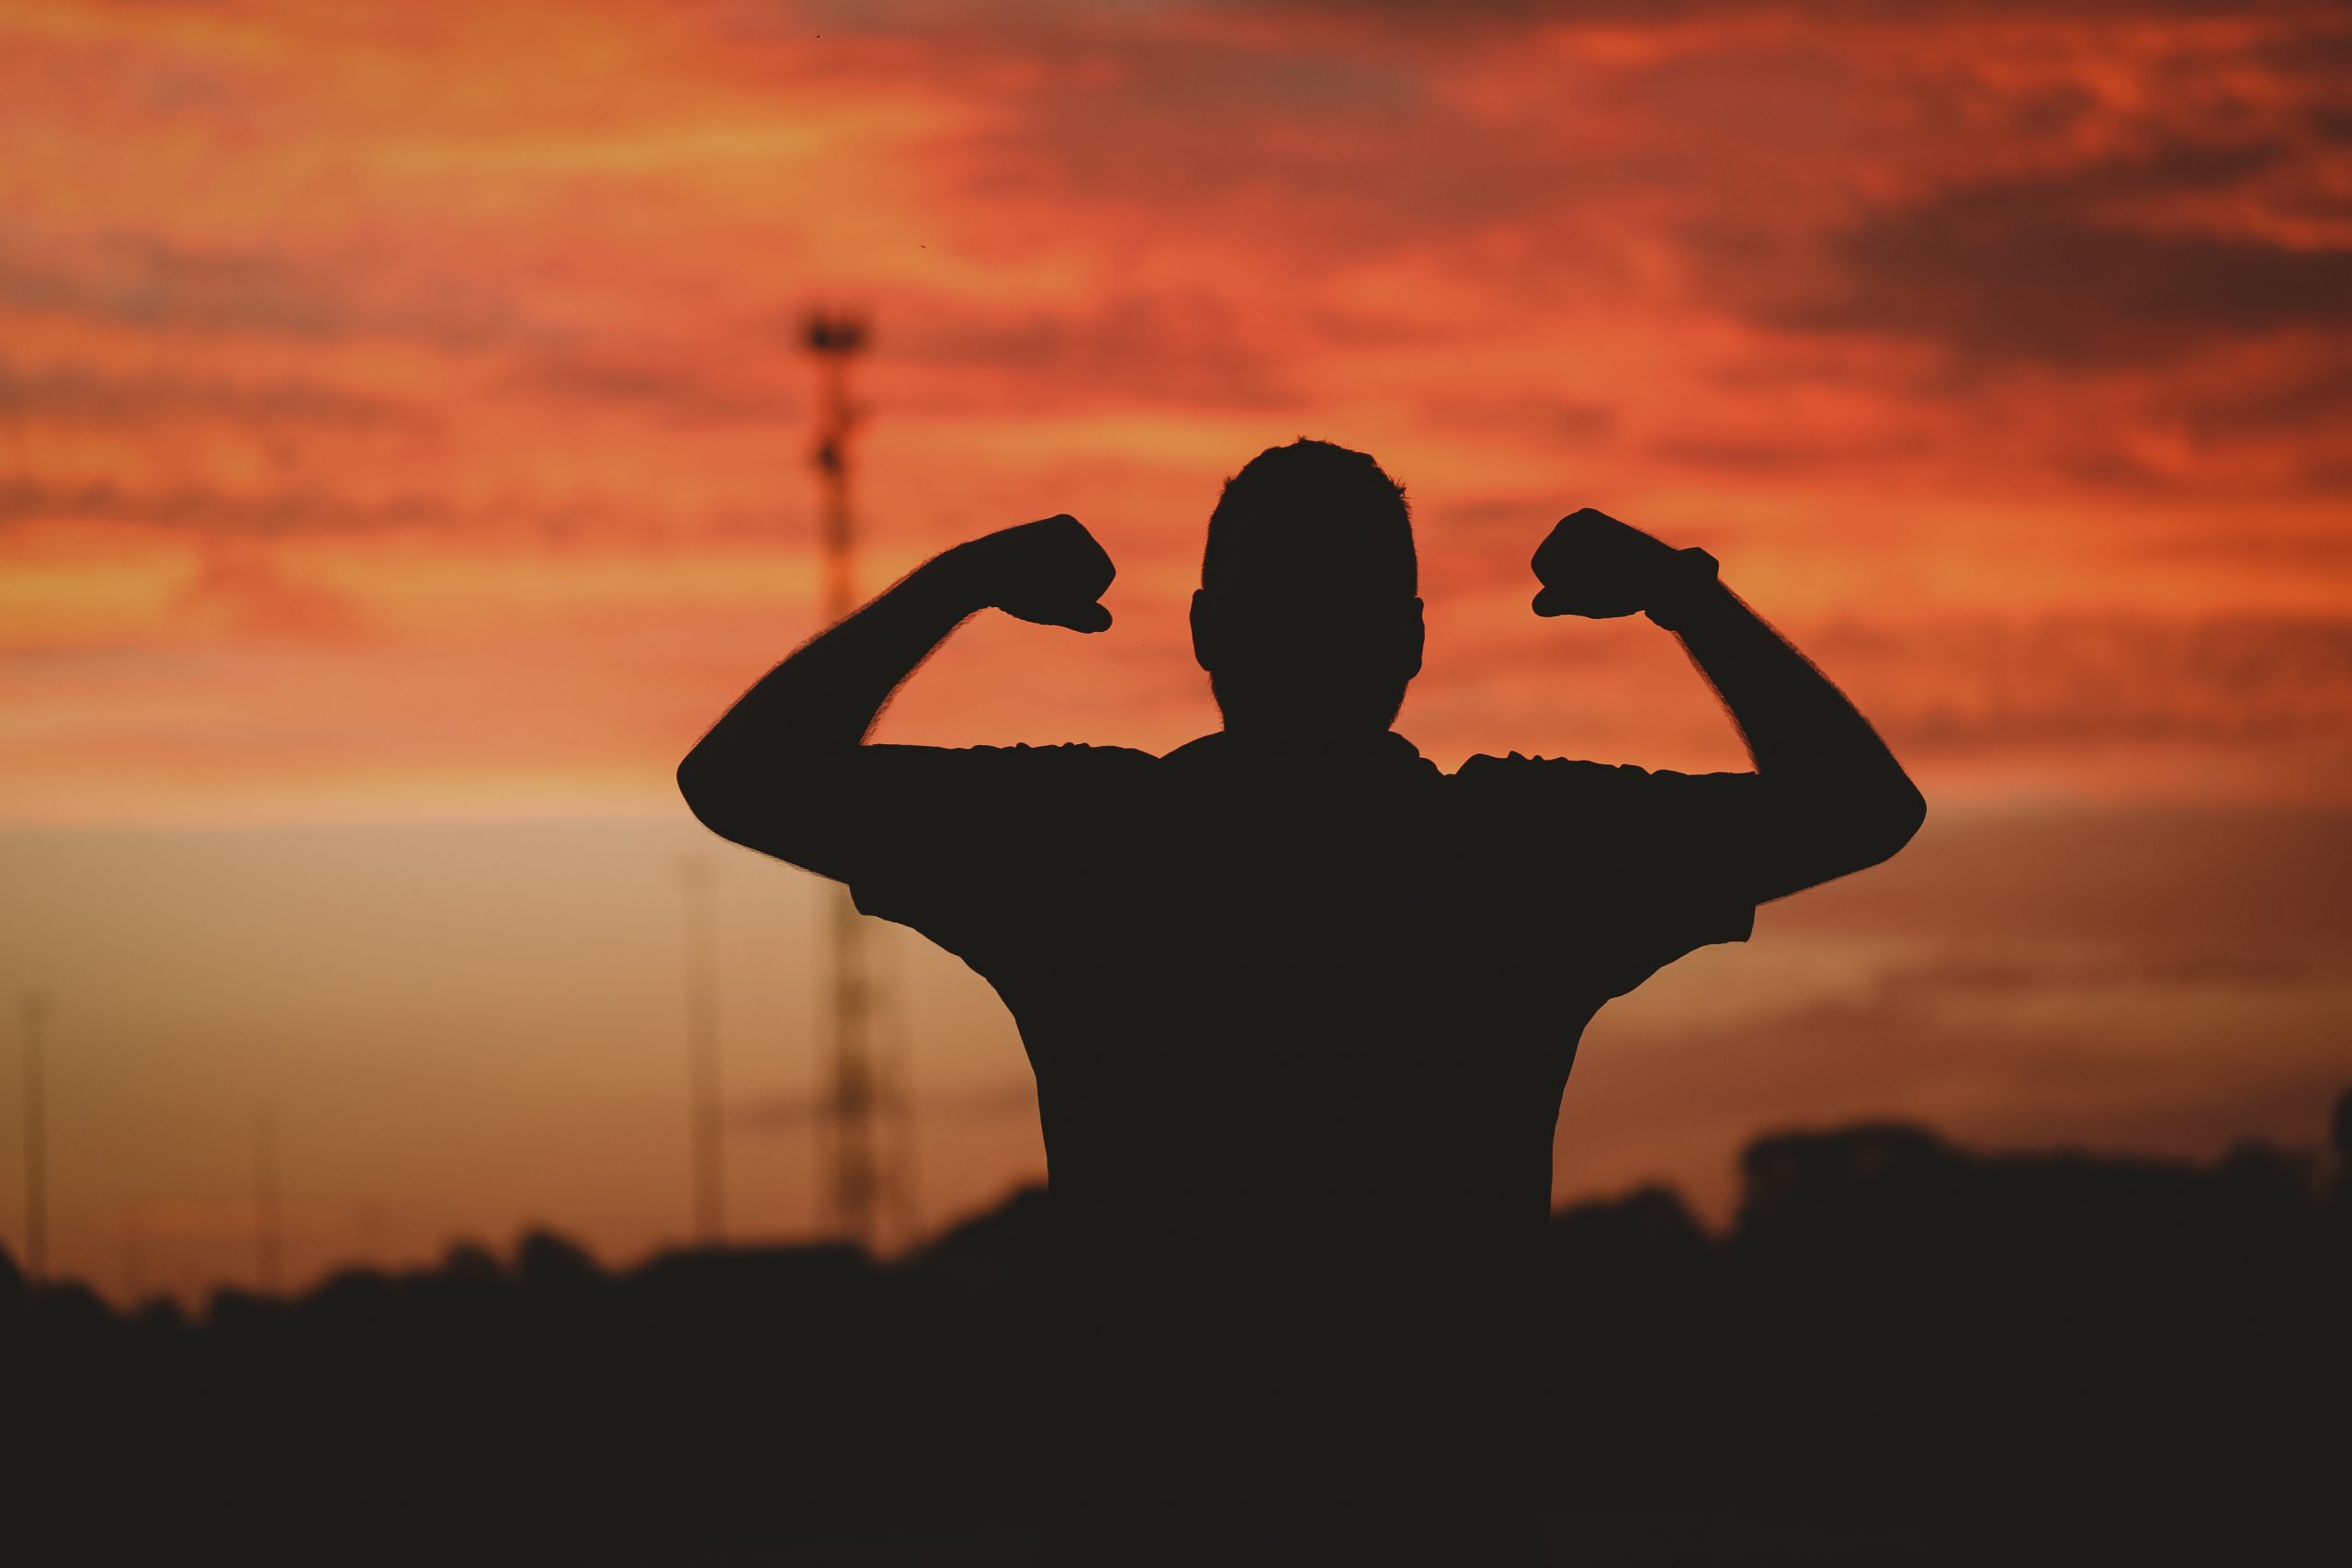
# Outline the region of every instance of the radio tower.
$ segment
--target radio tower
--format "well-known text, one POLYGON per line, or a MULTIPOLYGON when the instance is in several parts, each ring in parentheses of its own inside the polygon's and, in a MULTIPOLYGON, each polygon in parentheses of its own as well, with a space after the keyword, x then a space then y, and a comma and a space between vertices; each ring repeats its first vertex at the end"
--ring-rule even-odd
MULTIPOLYGON (((884 1206, 903 1218, 906 1197, 903 1126, 883 1127, 884 1121, 902 1122, 903 1102, 876 1052, 881 997, 867 926, 844 886, 828 889, 827 1055, 817 1117, 827 1214, 835 1234, 871 1251, 879 1249, 884 1206)), ((825 574, 824 615, 828 624, 839 623, 857 607, 849 447, 863 412, 851 399, 847 383, 851 362, 868 345, 868 327, 862 316, 817 310, 805 321, 804 344, 816 360, 820 379, 817 434, 811 455, 822 490, 821 537, 825 574)))

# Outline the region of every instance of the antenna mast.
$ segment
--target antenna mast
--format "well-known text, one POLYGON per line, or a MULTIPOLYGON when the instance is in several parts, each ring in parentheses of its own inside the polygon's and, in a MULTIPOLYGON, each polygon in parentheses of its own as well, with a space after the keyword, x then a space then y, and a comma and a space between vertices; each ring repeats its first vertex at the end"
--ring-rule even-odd
MULTIPOLYGON (((904 1136, 885 1140, 880 1122, 903 1109, 876 1051, 881 993, 865 918, 859 914, 846 887, 835 886, 828 892, 827 1055, 818 1116, 827 1217, 834 1233, 872 1251, 878 1247, 883 1206, 902 1211, 908 1189, 902 1174, 904 1136)), ((806 318, 803 341, 819 371, 818 428, 811 454, 821 489, 820 535, 825 573, 824 616, 835 625, 857 607, 849 444, 863 417, 847 387, 850 364, 869 344, 869 325, 861 315, 820 310, 806 318)))

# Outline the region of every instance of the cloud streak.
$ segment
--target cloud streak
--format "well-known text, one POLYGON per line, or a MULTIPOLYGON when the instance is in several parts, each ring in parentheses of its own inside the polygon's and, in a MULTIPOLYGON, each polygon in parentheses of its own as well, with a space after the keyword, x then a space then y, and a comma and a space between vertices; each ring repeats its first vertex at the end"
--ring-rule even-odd
MULTIPOLYGON (((1216 485, 1260 446, 1308 433, 1374 448, 1420 508, 1437 642, 1411 721, 1435 754, 1539 743, 1685 761, 1724 738, 1686 670, 1607 629, 1541 642, 1522 625, 1524 558, 1548 519, 1589 502, 1721 554, 1733 581, 1796 632, 1945 790, 1996 773, 2048 790, 2135 788, 2123 751, 2154 755, 2151 774, 2301 799, 2343 790, 2352 558, 2326 544, 2352 472, 2334 448, 2352 334, 2352 141, 2334 106, 2352 75, 2352 28, 2326 6, 1496 3, 1432 12, 1388 4, 643 7, 514 0, 494 17, 433 29, 362 4, 330 33, 297 6, 134 14, 74 6, 6 23, 16 107, 0 123, 0 649, 248 647, 265 661, 362 627, 387 676, 437 682, 452 639, 475 638, 451 716, 523 702, 543 662, 595 668, 621 643, 676 687, 641 701, 684 716, 809 629, 808 369, 791 347, 795 313, 821 298, 875 312, 860 495, 874 581, 978 529, 1071 509, 1098 525, 1123 561, 1121 641, 1091 663, 1011 637, 971 642, 990 679, 932 670, 898 716, 910 739, 1098 728, 1103 739, 1167 740, 1202 714, 1180 614, 1216 485), (1566 671, 1582 729, 1551 725, 1566 671)), ((261 730, 299 730, 309 678, 297 663, 240 690, 261 730)), ((667 731, 632 717, 594 742, 580 721, 548 768, 667 731)), ((128 694, 81 694, 88 730, 142 723, 128 694)), ((55 789, 93 784, 60 753, 55 789)))

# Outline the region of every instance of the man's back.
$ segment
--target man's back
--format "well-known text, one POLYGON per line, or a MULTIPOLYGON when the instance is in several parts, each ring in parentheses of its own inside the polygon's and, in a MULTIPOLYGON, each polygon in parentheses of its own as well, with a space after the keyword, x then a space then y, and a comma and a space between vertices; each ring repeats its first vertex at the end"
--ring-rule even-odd
POLYGON ((1756 784, 1751 774, 1689 776, 1565 761, 1477 758, 1448 776, 1391 732, 1342 750, 1273 752, 1215 734, 1161 758, 1115 748, 862 749, 821 815, 832 840, 821 850, 868 912, 904 921, 960 955, 996 987, 1017 1021, 1036 1076, 1054 1199, 1069 1257, 1067 1348, 1091 1369, 1080 1384, 1124 1391, 1083 1427, 1122 1428, 1124 1410, 1213 1449, 1230 1473, 1269 1464, 1258 1443, 1351 1455, 1331 1484, 1468 1459, 1491 1467, 1502 1389, 1520 1380, 1527 1286, 1549 1210, 1552 1128, 1580 1032, 1599 1006, 1693 945, 1746 937, 1753 918, 1730 866, 1756 784), (1215 1412, 1247 1406, 1254 1430, 1218 1433, 1215 1412))
POLYGON ((1450 1235, 1504 1212, 1538 1224, 1548 1209, 1550 1130, 1580 1030, 1599 1005, 1696 944, 1746 937, 1752 919, 1719 847, 1738 832, 1754 776, 1655 773, 1549 760, 1477 758, 1447 776, 1393 732, 1342 754, 1272 757, 1219 734, 1160 758, 1114 748, 938 750, 869 746, 842 781, 827 852, 866 911, 907 923, 961 956, 997 987, 1016 1019, 1036 1075, 1057 1200, 1101 1212, 1102 1223, 1176 1228, 1214 1248, 1219 1231, 1306 1236, 1374 1212, 1384 1234, 1450 1235))

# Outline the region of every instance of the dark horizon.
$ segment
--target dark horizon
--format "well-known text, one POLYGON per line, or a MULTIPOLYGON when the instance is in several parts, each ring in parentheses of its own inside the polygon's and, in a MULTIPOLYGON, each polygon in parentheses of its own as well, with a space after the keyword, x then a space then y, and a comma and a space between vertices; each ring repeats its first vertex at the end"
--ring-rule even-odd
MULTIPOLYGON (((1855 695, 1937 804, 1923 837, 1867 887, 1768 916, 1779 959, 1726 964, 1603 1017, 1557 1148, 1575 1191, 1660 1171, 1696 1188, 1718 1148, 1762 1116, 1889 1110, 2006 1143, 2066 1136, 2193 1151, 2343 1066, 2352 903, 2328 867, 2352 854, 2352 558, 2345 549, 2346 48, 2342 6, 2268 4, 2223 18, 2158 0, 1961 6, 1471 5, 1442 27, 1391 5, 642 5, 634 0, 517 0, 427 25, 413 5, 133 6, 58 0, 0 17, 12 210, 0 258, 0 673, 13 726, 0 787, 0 997, 55 999, 54 1255, 96 1280, 119 1273, 126 1210, 160 1250, 241 1246, 254 1107, 274 1106, 284 1152, 289 1272, 383 1230, 373 1257, 421 1260, 444 1235, 548 1219, 622 1257, 687 1224, 673 765, 723 693, 822 624, 821 496, 806 459, 821 391, 795 328, 816 304, 868 312, 856 500, 865 592, 978 528, 1069 509, 1121 563, 1100 659, 985 626, 886 716, 886 740, 1181 743, 1215 722, 1182 634, 1217 481, 1258 446, 1314 434, 1380 454, 1415 499, 1434 656, 1398 727, 1441 763, 1513 747, 1693 769, 1736 764, 1738 749, 1676 654, 1627 627, 1594 627, 1566 663, 1521 607, 1529 525, 1587 501, 1713 553, 1855 695), (633 818, 594 855, 563 824, 633 818), (1710 1019, 1709 991, 1756 999, 1747 1023, 1710 1019), (2222 878, 2226 914, 2180 893, 2222 878)), ((763 1100, 813 1090, 814 1031, 780 976, 806 957, 807 889, 719 890, 728 1083, 763 1100)), ((1021 1068, 1001 1017, 912 961, 924 1089, 999 1088, 1021 1068)), ((1035 1129, 1017 1118, 946 1135, 926 1164, 927 1224, 1043 1167, 1035 1129)), ((747 1137, 732 1207, 755 1235, 809 1230, 812 1159, 747 1137)))
MULTIPOLYGON (((1542 1436, 1548 1562, 1675 1567, 1789 1560, 1860 1564, 2205 1560, 2280 1561, 2336 1524, 2352 1366, 2352 1089, 2337 1100, 2329 1153, 2251 1145, 2206 1166, 2075 1156, 1974 1157, 1915 1127, 1882 1125, 1762 1136, 1744 1155, 1748 1197, 1730 1232, 1709 1234, 1663 1189, 1563 1210, 1550 1227, 1552 1350, 1535 1375, 1560 1424, 1542 1436)), ((71 1286, 29 1296, 0 1268, 0 1345, 26 1372, 12 1417, 40 1438, 13 1474, 15 1540, 71 1541, 96 1553, 234 1538, 246 1560, 512 1560, 514 1552, 609 1562, 1025 1565, 1042 1562, 1025 1370, 1041 1351, 1051 1206, 1033 1189, 886 1268, 840 1247, 679 1251, 612 1273, 556 1236, 526 1236, 509 1259, 461 1247, 439 1269, 393 1275, 353 1269, 295 1300, 222 1292, 200 1324, 172 1309, 118 1315, 71 1286)))
MULTIPOLYGON (((615 1280, 660 1271, 687 1258, 737 1257, 853 1260, 857 1268, 885 1272, 928 1268, 1009 1223, 1032 1223, 1047 1199, 1047 1183, 1039 1179, 1016 1185, 995 1201, 964 1213, 887 1257, 874 1257, 851 1241, 830 1239, 665 1244, 626 1262, 603 1258, 555 1227, 526 1224, 503 1249, 478 1235, 449 1236, 436 1262, 391 1269, 358 1261, 326 1268, 308 1287, 271 1292, 229 1282, 204 1292, 198 1312, 166 1289, 122 1303, 73 1276, 55 1276, 36 1285, 6 1243, 0 1243, 0 1294, 14 1302, 37 1292, 85 1300, 103 1316, 197 1325, 208 1322, 226 1302, 234 1310, 296 1307, 356 1281, 422 1281, 442 1274, 477 1280, 493 1277, 520 1280, 524 1255, 536 1253, 562 1270, 615 1280)), ((2314 1122, 2315 1136, 2307 1144, 2288 1144, 2250 1133, 2211 1159, 2172 1157, 2067 1143, 2027 1149, 1973 1147, 1917 1121, 1874 1117, 1825 1126, 1773 1125, 1743 1142, 1730 1165, 1739 1173, 1740 1196, 1722 1220, 1712 1224, 1673 1184, 1642 1181, 1612 1194, 1581 1197, 1554 1208, 1555 1227, 1624 1209, 1673 1214, 1675 1226, 1715 1247, 1732 1245, 1758 1207, 1759 1174, 1769 1187, 1776 1156, 1791 1149, 1893 1148, 1980 1168, 2035 1171, 2097 1169, 2161 1179, 2218 1177, 2233 1169, 2265 1167, 2307 1183, 2314 1199, 2324 1198, 2331 1183, 2352 1179, 2352 1084, 2314 1122)))

